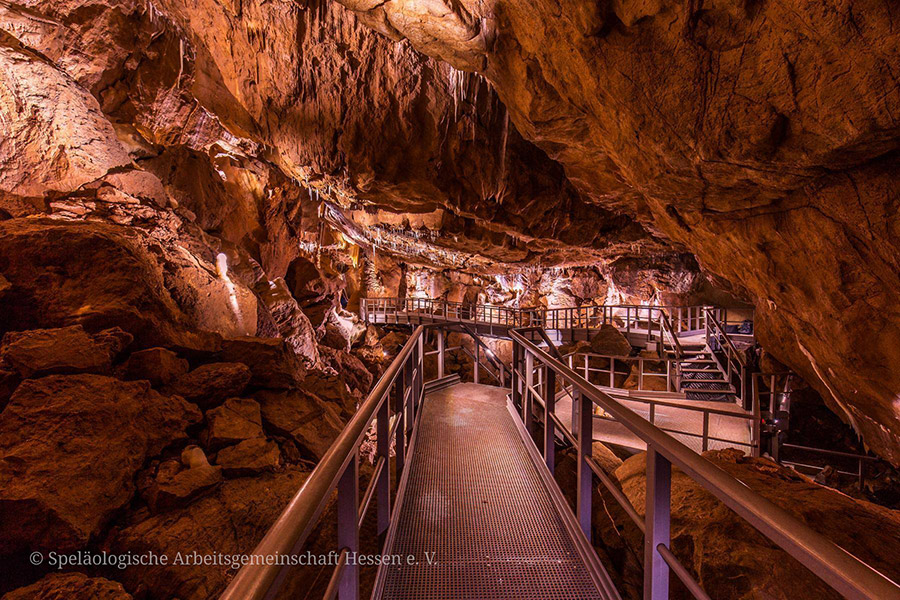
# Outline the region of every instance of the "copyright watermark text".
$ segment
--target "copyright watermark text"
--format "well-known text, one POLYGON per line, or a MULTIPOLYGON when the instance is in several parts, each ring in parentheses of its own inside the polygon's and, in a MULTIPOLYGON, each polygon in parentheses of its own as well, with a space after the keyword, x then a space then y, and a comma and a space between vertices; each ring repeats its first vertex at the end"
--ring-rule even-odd
MULTIPOLYGON (((178 552, 174 554, 163 554, 150 551, 141 553, 129 552, 120 553, 81 551, 66 553, 52 551, 47 553, 33 552, 30 556, 30 562, 34 565, 46 565, 52 568, 61 569, 72 567, 108 567, 122 569, 134 566, 217 566, 236 570, 246 565, 267 566, 333 566, 338 564, 341 554, 335 551, 323 554, 308 552, 297 554, 232 554, 216 552, 208 553, 192 552, 178 552)), ((363 566, 398 565, 414 565, 422 562, 415 555, 369 554, 350 552, 345 559, 348 565, 363 566)), ((424 560, 431 564, 434 559, 434 553, 425 553, 424 560)))

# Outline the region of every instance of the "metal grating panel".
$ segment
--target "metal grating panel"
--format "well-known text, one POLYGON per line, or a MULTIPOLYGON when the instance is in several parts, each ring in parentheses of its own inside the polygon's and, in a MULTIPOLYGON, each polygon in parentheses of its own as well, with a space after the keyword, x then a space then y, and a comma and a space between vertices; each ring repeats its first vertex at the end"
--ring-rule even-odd
POLYGON ((602 598, 552 502, 508 412, 503 389, 463 383, 430 395, 424 406, 397 529, 390 554, 415 556, 418 564, 386 567, 383 598, 402 600, 496 599, 537 600, 602 598), (430 565, 425 553, 435 553, 430 565))

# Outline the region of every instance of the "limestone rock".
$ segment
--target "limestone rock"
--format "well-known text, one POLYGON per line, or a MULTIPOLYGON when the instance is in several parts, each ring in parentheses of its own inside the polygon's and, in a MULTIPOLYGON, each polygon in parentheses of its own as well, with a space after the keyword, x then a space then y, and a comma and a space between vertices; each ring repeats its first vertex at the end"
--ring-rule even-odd
POLYGON ((244 364, 237 362, 222 362, 203 365, 177 378, 166 390, 169 393, 178 395, 205 408, 216 406, 224 402, 227 398, 239 396, 251 379, 250 369, 244 364))
POLYGON ((273 281, 261 282, 257 287, 260 299, 270 312, 276 324, 279 335, 297 355, 306 360, 308 364, 315 365, 319 363, 319 355, 315 333, 309 319, 289 292, 283 278, 277 278, 273 281))
POLYGON ((109 371, 112 360, 121 350, 123 339, 115 335, 106 336, 102 334, 93 337, 88 335, 79 324, 68 327, 5 333, 0 351, 0 360, 17 371, 22 378, 40 377, 51 374, 71 374, 88 372, 105 373, 109 371))
POLYGON ((268 432, 292 439, 307 456, 320 460, 343 427, 337 412, 330 404, 303 390, 296 389, 283 391, 263 390, 254 395, 261 407, 263 422, 268 432))
POLYGON ((281 454, 277 444, 263 438, 245 439, 237 444, 220 450, 216 458, 216 464, 220 466, 227 477, 239 477, 252 476, 264 472, 271 472, 277 470, 281 463, 281 454))
POLYGON ((185 428, 200 421, 201 416, 196 407, 180 399, 163 396, 150 389, 146 382, 125 382, 105 376, 82 374, 78 375, 54 375, 21 383, 0 417, 0 551, 8 552, 24 548, 66 550, 82 548, 92 536, 96 536, 115 512, 128 503, 134 491, 134 475, 146 461, 171 443, 185 438, 185 428))
MULTIPOLYGON (((187 469, 171 460, 161 465, 154 483, 148 491, 148 504, 153 512, 161 512, 184 506, 209 493, 217 487, 222 481, 222 468, 218 466, 211 466, 201 452, 202 460, 198 461, 199 464, 186 464, 187 469)), ((184 457, 182 463, 186 462, 184 457)))
POLYGON ((132 353, 125 362, 123 370, 124 377, 129 380, 149 380, 152 386, 159 387, 172 383, 178 378, 188 372, 189 364, 187 360, 181 359, 173 352, 164 348, 156 347, 132 353))
POLYGON ((622 333, 614 326, 607 324, 603 324, 598 333, 593 336, 590 341, 591 349, 593 353, 610 356, 629 356, 632 351, 631 345, 622 333))
POLYGON ((364 395, 370 391, 374 382, 373 375, 362 361, 353 354, 344 351, 323 347, 320 351, 324 361, 327 365, 334 369, 347 384, 351 390, 355 390, 364 395))
MULTIPOLYGON (((678 469, 672 469, 672 529, 673 551, 711 597, 745 600, 762 597, 840 599, 840 595, 786 554, 678 469)), ((900 538, 900 517, 893 511, 845 495, 814 483, 793 471, 766 459, 745 457, 739 450, 708 451, 704 456, 754 490, 894 581, 900 576, 900 567, 894 559, 900 538)), ((644 513, 645 475, 645 453, 627 459, 615 473, 624 491, 640 515, 644 513)), ((633 548, 641 548, 641 541, 635 536, 628 540, 633 548)))
POLYGON ((0 222, 0 256, 16 258, 0 265, 0 270, 12 286, 0 301, 0 328, 7 330, 55 328, 81 324, 87 331, 98 331, 115 325, 134 335, 137 346, 157 345, 194 347, 204 343, 201 336, 188 330, 188 319, 178 307, 165 287, 161 267, 141 243, 134 240, 126 228, 109 224, 38 219, 13 219, 0 222))
POLYGON ((251 374, 250 383, 258 387, 282 389, 291 388, 303 382, 306 370, 298 357, 283 339, 273 338, 246 337, 244 338, 225 338, 222 343, 221 358, 226 361, 239 362, 248 366, 251 374))
MULTIPOLYGON (((111 551, 152 552, 173 556, 180 551, 184 556, 196 551, 200 555, 233 555, 251 552, 292 496, 302 485, 308 473, 295 468, 291 468, 281 473, 227 480, 213 493, 194 502, 186 507, 151 516, 121 529, 109 543, 111 551)), ((117 575, 128 588, 140 587, 149 590, 153 597, 189 600, 203 600, 219 595, 233 574, 233 570, 218 565, 198 566, 170 565, 132 566, 117 575)))
POLYGON ((206 412, 206 417, 208 428, 206 435, 206 443, 209 448, 217 448, 250 439, 263 437, 262 420, 259 404, 255 400, 235 398, 229 398, 225 403, 206 412))
POLYGON ((69 573, 50 573, 34 584, 13 590, 3 596, 1 600, 132 600, 132 595, 126 592, 120 583, 103 578, 97 577, 92 578, 82 573, 73 572, 69 573))

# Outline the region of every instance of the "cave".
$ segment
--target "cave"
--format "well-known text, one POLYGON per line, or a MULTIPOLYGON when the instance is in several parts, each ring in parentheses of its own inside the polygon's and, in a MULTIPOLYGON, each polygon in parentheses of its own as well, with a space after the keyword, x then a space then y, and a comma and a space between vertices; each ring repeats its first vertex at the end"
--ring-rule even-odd
POLYGON ((285 598, 724 600, 900 600, 900 7, 890 0, 763 1, 583 0, 0 0, 0 599, 255 600, 285 598))

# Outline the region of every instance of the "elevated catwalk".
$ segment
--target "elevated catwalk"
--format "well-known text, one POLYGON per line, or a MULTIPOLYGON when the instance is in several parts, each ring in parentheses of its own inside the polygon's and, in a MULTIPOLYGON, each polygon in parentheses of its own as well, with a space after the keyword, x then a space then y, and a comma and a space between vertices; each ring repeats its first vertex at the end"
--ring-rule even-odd
POLYGON ((544 600, 617 598, 616 592, 605 593, 607 578, 569 512, 560 509, 558 490, 555 497, 545 480, 546 467, 530 453, 505 399, 508 389, 474 384, 460 384, 430 394, 425 401, 411 459, 401 485, 403 497, 390 532, 386 554, 416 557, 417 565, 385 566, 379 574, 380 598, 411 600, 487 599, 544 600))

